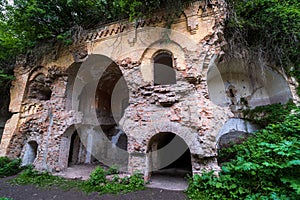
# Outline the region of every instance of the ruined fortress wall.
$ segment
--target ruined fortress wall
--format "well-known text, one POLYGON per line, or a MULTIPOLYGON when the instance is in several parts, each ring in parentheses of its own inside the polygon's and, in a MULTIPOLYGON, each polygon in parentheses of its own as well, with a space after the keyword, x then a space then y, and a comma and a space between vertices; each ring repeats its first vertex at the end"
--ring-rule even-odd
POLYGON ((170 16, 163 15, 131 23, 116 23, 101 27, 78 35, 76 43, 69 47, 62 47, 58 45, 47 45, 39 51, 42 56, 33 55, 18 59, 15 71, 16 78, 11 89, 10 111, 14 114, 6 124, 0 147, 0 156, 6 155, 10 157, 21 157, 38 168, 50 171, 59 171, 68 167, 71 138, 74 131, 79 127, 83 133, 79 133, 86 146, 82 145, 76 150, 81 163, 91 163, 95 157, 105 158, 111 157, 106 138, 98 134, 103 132, 103 127, 109 127, 113 118, 104 112, 107 107, 96 98, 105 100, 106 95, 110 101, 114 94, 118 94, 128 90, 128 106, 121 112, 122 102, 116 98, 116 102, 109 106, 117 111, 119 119, 115 121, 127 136, 127 150, 126 154, 128 165, 126 170, 131 173, 138 169, 147 176, 154 164, 149 164, 152 155, 150 142, 153 137, 160 133, 173 133, 181 137, 187 145, 191 154, 193 174, 205 169, 219 170, 216 160, 217 150, 217 139, 223 126, 231 117, 235 116, 234 110, 229 105, 211 101, 207 83, 213 83, 211 96, 227 100, 226 91, 220 96, 222 89, 214 92, 219 86, 208 77, 209 70, 223 54, 222 47, 226 44, 223 36, 224 22, 226 15, 226 7, 223 0, 213 1, 208 7, 202 2, 196 2, 186 8, 184 12, 176 18, 169 28, 165 28, 168 24, 166 19, 170 16), (154 59, 159 53, 167 53, 171 55, 173 70, 176 83, 168 85, 155 84, 154 59), (115 93, 109 85, 110 81, 115 85, 119 84, 114 79, 118 78, 121 73, 126 87, 119 86, 115 93), (96 109, 101 109, 96 115, 90 113, 96 109), (110 68, 103 79, 100 77, 110 68))

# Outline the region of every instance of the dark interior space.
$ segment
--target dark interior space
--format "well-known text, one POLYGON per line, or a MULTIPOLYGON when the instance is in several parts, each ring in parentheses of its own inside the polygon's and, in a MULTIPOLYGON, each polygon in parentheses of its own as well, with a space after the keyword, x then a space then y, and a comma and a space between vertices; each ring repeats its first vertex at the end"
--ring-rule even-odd
POLYGON ((166 52, 162 52, 164 53, 160 53, 154 57, 154 84, 157 85, 167 85, 176 84, 176 73, 174 69, 173 68, 173 59, 171 54, 166 52))
POLYGON ((183 139, 176 135, 172 133, 159 133, 151 139, 149 148, 149 152, 150 151, 155 153, 155 148, 157 148, 156 156, 152 156, 150 159, 150 166, 153 171, 152 175, 159 174, 171 174, 174 176, 185 176, 191 173, 192 171, 191 156, 190 151, 187 145, 183 139))
POLYGON ((71 142, 70 146, 69 155, 68 161, 69 165, 76 164, 78 163, 78 159, 80 147, 80 138, 76 130, 72 135, 71 138, 71 142))

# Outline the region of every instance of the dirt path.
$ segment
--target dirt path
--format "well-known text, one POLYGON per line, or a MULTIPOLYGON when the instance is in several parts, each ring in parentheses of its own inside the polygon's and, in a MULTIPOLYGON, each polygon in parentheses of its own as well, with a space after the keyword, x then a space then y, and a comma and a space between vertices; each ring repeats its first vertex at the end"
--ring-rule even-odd
POLYGON ((55 188, 47 189, 41 189, 31 185, 27 185, 19 186, 11 185, 6 181, 10 178, 4 178, 0 180, 0 197, 7 197, 12 198, 15 200, 183 200, 187 199, 185 194, 183 192, 158 189, 147 188, 147 189, 143 191, 139 191, 126 194, 122 194, 117 196, 115 195, 104 195, 100 196, 96 193, 94 193, 87 195, 82 192, 72 190, 70 191, 64 191, 60 189, 55 188))

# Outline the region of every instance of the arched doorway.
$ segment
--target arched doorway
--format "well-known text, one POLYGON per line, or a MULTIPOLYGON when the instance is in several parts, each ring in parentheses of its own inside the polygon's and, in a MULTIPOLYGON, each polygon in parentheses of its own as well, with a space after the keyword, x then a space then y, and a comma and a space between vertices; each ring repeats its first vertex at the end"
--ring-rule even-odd
POLYGON ((160 133, 152 137, 149 142, 147 151, 148 159, 148 170, 149 176, 162 175, 168 175, 184 177, 187 175, 192 173, 191 154, 189 148, 184 140, 180 137, 173 133, 169 132, 160 133))
POLYGON ((80 137, 79 136, 76 130, 72 135, 71 138, 69 153, 68 161, 68 165, 71 165, 79 163, 80 159, 79 157, 79 153, 81 145, 80 137))
POLYGON ((22 162, 22 165, 26 165, 33 164, 37 156, 38 145, 36 141, 31 141, 27 143, 25 147, 25 150, 22 162))

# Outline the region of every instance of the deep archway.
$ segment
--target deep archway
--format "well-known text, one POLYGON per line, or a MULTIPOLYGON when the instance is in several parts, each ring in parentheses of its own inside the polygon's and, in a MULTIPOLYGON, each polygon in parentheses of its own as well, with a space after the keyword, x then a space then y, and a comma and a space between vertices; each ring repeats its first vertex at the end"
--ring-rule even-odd
POLYGON ((192 172, 191 154, 189 149, 185 141, 180 137, 173 133, 167 132, 163 133, 160 133, 152 137, 148 145, 148 168, 149 176, 158 174, 161 175, 168 175, 185 177, 187 174, 191 174, 192 172))
MULTIPOLYGON (((76 66, 74 64, 74 72, 77 71, 73 86, 72 97, 71 96, 72 109, 77 110, 81 113, 83 117, 82 122, 78 130, 80 136, 83 144, 86 145, 87 152, 91 154, 90 158, 91 162, 99 162, 106 165, 110 165, 112 161, 117 160, 114 152, 121 149, 124 154, 127 153, 127 137, 125 131, 120 130, 119 123, 120 119, 122 118, 129 103, 129 90, 121 69, 118 64, 108 57, 103 55, 90 55, 86 61, 76 66)), ((121 155, 128 160, 128 156, 121 155)), ((70 78, 70 85, 72 81, 70 78)))
POLYGON ((112 62, 106 69, 99 80, 96 92, 95 98, 96 98, 95 102, 97 117, 100 124, 104 126, 116 125, 119 121, 124 113, 124 110, 127 108, 129 99, 129 93, 128 89, 127 84, 119 67, 115 62, 112 62))

